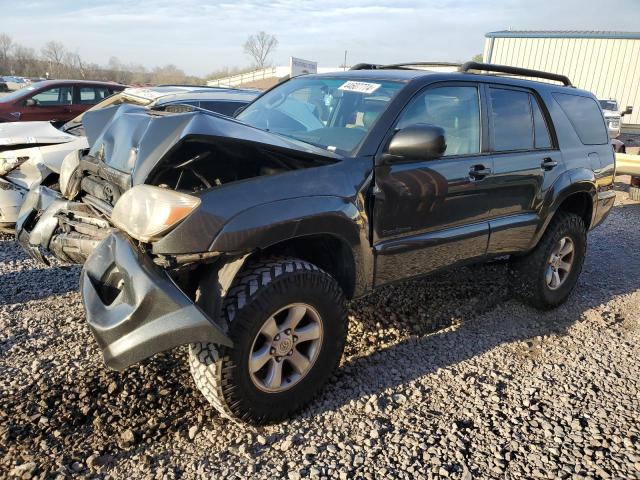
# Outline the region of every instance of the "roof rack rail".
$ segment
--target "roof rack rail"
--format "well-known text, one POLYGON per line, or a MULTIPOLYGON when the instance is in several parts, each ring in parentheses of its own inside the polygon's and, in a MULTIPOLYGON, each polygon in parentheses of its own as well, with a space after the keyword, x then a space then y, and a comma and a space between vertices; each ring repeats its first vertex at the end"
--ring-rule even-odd
POLYGON ((407 67, 427 67, 431 66, 438 67, 460 67, 461 65, 460 63, 446 62, 404 62, 402 63, 392 64, 380 66, 384 69, 389 69, 407 67))
POLYGON ((427 67, 431 66, 438 67, 460 67, 460 63, 442 62, 405 62, 401 63, 384 65, 382 64, 359 63, 351 67, 350 70, 371 70, 394 69, 405 69, 413 67, 427 67))
POLYGON ((381 65, 377 64, 365 63, 359 63, 350 67, 350 70, 373 70, 378 69, 381 65))
POLYGON ((574 87, 568 77, 564 75, 524 68, 476 62, 471 61, 463 64, 459 69, 460 72, 467 72, 470 70, 475 70, 511 74, 521 76, 541 78, 560 82, 569 87, 574 87))

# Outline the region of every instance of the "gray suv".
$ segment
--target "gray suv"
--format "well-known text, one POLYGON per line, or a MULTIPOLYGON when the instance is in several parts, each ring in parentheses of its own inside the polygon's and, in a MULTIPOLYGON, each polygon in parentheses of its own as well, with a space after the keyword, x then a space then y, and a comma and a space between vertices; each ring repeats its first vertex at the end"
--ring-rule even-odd
POLYGON ((600 105, 591 93, 574 88, 565 76, 496 65, 468 63, 455 73, 434 73, 409 65, 360 65, 348 72, 294 77, 263 94, 233 119, 201 111, 168 116, 127 106, 102 121, 105 126, 78 168, 78 191, 87 207, 75 221, 89 225, 78 234, 101 240, 84 265, 80 284, 88 322, 109 366, 121 370, 156 353, 181 345, 189 345, 189 362, 197 387, 221 414, 257 424, 286 418, 311 400, 339 363, 348 331, 345 300, 360 297, 381 286, 445 269, 510 256, 516 295, 539 309, 553 308, 565 301, 575 287, 586 254, 587 231, 601 224, 614 204, 613 178, 615 163, 600 105), (481 71, 542 78, 555 84, 477 73, 481 71))

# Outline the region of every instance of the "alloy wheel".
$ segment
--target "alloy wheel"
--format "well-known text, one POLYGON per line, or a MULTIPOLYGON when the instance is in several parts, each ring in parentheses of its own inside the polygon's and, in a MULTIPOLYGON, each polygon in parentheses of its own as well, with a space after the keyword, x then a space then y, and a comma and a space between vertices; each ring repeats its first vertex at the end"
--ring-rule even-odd
POLYGON ((549 258, 547 268, 545 272, 545 280, 548 287, 552 290, 556 290, 564 284, 571 271, 573 265, 575 246, 573 241, 567 236, 560 239, 556 244, 549 258))
POLYGON ((323 341, 323 326, 321 317, 315 309, 308 304, 296 303, 287 306, 279 310, 265 321, 255 338, 251 349, 248 365, 252 381, 258 389, 271 393, 277 393, 287 390, 300 381, 312 368, 316 360, 323 341))

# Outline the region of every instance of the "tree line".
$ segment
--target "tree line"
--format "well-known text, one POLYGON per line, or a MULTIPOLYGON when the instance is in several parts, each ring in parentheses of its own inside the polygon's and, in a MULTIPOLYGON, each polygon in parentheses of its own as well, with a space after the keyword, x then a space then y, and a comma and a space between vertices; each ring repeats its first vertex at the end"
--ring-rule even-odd
POLYGON ((200 77, 187 75, 184 71, 172 64, 148 69, 144 65, 133 63, 122 63, 117 57, 111 57, 106 65, 101 65, 84 60, 77 51, 70 50, 61 43, 56 41, 47 42, 39 51, 22 45, 13 41, 9 35, 0 32, 0 75, 15 75, 29 78, 38 77, 46 77, 56 79, 70 78, 118 82, 124 84, 160 84, 164 83, 185 84, 203 84, 206 80, 200 77))
POLYGON ((187 75, 184 71, 172 64, 149 69, 138 63, 123 63, 116 57, 111 57, 106 66, 85 61, 77 51, 70 50, 62 43, 55 41, 49 41, 38 51, 14 42, 9 35, 0 32, 0 75, 13 75, 31 78, 36 77, 40 78, 45 77, 55 79, 85 79, 117 82, 130 85, 141 84, 204 84, 207 79, 214 79, 245 72, 268 65, 268 58, 278 45, 276 37, 260 31, 257 35, 250 35, 243 46, 245 54, 252 60, 252 65, 247 67, 226 67, 217 70, 203 78, 187 75))

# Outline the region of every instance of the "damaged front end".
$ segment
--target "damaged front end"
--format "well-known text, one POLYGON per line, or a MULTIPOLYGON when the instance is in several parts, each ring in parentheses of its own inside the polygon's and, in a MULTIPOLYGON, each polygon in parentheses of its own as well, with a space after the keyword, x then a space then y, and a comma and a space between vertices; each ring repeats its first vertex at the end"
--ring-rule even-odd
POLYGON ((181 192, 198 193, 248 179, 338 162, 338 156, 330 152, 254 128, 224 116, 202 111, 178 114, 154 111, 131 105, 122 105, 86 113, 83 120, 88 141, 92 146, 88 154, 78 159, 75 170, 65 175, 65 163, 61 166, 60 187, 66 198, 39 188, 25 204, 16 226, 16 238, 35 259, 43 260, 42 251, 49 251, 62 261, 82 264, 94 248, 112 229, 111 213, 121 196, 133 186, 147 184, 181 192), (45 198, 36 199, 41 193, 45 198), (41 221, 47 226, 38 226, 41 221))
MULTIPOLYGON (((170 114, 125 105, 86 114, 83 121, 92 148, 88 155, 78 158, 71 168, 62 167, 61 189, 66 197, 42 187, 31 192, 23 206, 17 226, 17 239, 33 257, 43 261, 47 250, 63 261, 85 264, 81 274, 81 290, 89 324, 104 354, 106 365, 119 370, 161 351, 186 343, 207 342, 232 346, 224 325, 218 324, 220 306, 235 275, 250 251, 212 251, 211 244, 227 221, 262 200, 246 196, 247 180, 262 176, 275 178, 276 174, 337 163, 339 155, 259 130, 223 116, 201 112, 170 114), (209 301, 206 314, 199 306, 197 291, 204 275, 218 288, 216 298, 209 301), (177 232, 188 223, 189 234, 177 232), (220 201, 208 199, 213 193, 220 201)), ((279 195, 283 189, 263 183, 264 195, 279 195)))
POLYGON ((68 263, 82 263, 99 242, 109 234, 112 228, 110 224, 102 215, 100 211, 92 207, 90 203, 74 202, 66 199, 55 191, 46 187, 40 186, 29 191, 20 209, 16 223, 16 240, 31 257, 45 264, 50 264, 45 254, 48 251, 61 260, 68 263))

